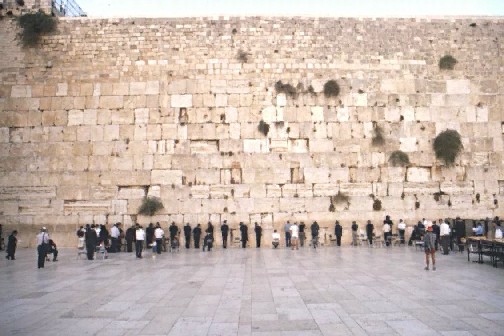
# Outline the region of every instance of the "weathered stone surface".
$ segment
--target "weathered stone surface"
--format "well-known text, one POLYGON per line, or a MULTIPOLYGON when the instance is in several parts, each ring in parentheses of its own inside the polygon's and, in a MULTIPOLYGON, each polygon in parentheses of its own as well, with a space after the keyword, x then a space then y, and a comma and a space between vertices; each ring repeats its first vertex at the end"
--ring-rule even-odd
MULTIPOLYGON (((502 199, 504 145, 502 124, 502 72, 495 57, 495 42, 503 33, 501 18, 457 18, 420 20, 398 19, 333 19, 275 18, 245 18, 202 19, 196 24, 194 19, 145 19, 132 26, 130 19, 104 20, 87 19, 61 20, 58 32, 44 38, 44 53, 33 53, 12 44, 5 59, 0 60, 0 194, 0 220, 11 227, 60 223, 63 228, 95 221, 132 221, 144 194, 161 197, 166 208, 152 219, 167 222, 222 220, 225 216, 234 227, 240 221, 260 221, 270 229, 277 228, 290 216, 332 224, 340 218, 348 229, 351 219, 381 221, 386 212, 396 218, 447 217, 456 213, 465 217, 504 216, 503 208, 493 203, 502 199), (461 132, 464 148, 454 167, 446 167, 436 159, 431 146, 435 135, 448 128, 461 132), (454 43, 463 52, 456 55, 459 62, 453 72, 437 69, 439 51, 454 43), (390 167, 389 154, 398 149, 408 153, 411 164, 407 167, 390 167), (324 96, 324 84, 334 76, 341 88, 337 98, 324 96), (376 124, 384 129, 385 145, 378 146, 371 144, 376 124), (281 80, 296 87, 296 94, 278 93, 274 84, 281 80), (250 61, 242 63, 236 59, 236 42, 246 46, 250 61), (350 197, 349 203, 331 205, 331 198, 340 191, 350 197), (336 43, 333 28, 342 26, 359 28, 340 34, 336 43), (373 211, 371 194, 382 201, 383 210, 373 211), (433 39, 415 38, 415 48, 403 48, 414 36, 437 36, 433 39), (474 21, 481 28, 477 34, 467 34, 468 25, 474 21), (267 136, 257 129, 261 120, 270 126, 267 136), (432 194, 442 191, 448 194, 435 201, 432 194), (332 48, 340 51, 335 58, 326 52, 332 48), (70 37, 71 49, 60 48, 70 37), (240 28, 233 38, 229 32, 235 26, 240 28), (51 69, 45 67, 48 59, 55 60, 51 69), (309 36, 318 36, 308 46, 309 36), (473 202, 478 192, 481 202, 473 202)), ((13 37, 9 24, 0 24, 0 32, 13 37)))

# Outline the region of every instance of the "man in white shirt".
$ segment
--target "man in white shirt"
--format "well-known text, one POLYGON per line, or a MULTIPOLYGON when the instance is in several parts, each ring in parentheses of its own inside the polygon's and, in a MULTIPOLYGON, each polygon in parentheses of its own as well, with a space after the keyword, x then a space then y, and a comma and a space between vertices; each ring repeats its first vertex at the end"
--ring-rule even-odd
POLYGON ((402 219, 400 219, 398 226, 399 235, 400 239, 400 244, 405 244, 405 235, 406 225, 402 219))
POLYGON ((135 244, 136 256, 138 258, 142 258, 142 252, 143 246, 145 239, 145 231, 144 231, 142 226, 137 226, 136 235, 136 240, 135 244))
POLYGON ((298 244, 299 236, 299 228, 297 224, 297 222, 296 222, 290 226, 289 231, 290 229, 291 239, 291 246, 292 250, 296 249, 297 251, 299 248, 298 244))
POLYGON ((444 256, 449 254, 449 248, 450 235, 451 231, 449 226, 447 222, 446 221, 442 221, 440 225, 440 236, 441 244, 443 251, 444 256))
POLYGON ((164 235, 164 231, 161 227, 159 223, 157 223, 154 231, 154 235, 156 243, 156 250, 157 254, 161 254, 161 249, 164 235))
POLYGON ((391 228, 390 226, 386 221, 383 226, 384 242, 385 240, 386 246, 388 246, 390 245, 390 241, 389 237, 391 236, 391 228))
POLYGON ((120 232, 118 227, 120 224, 121 223, 118 223, 114 224, 110 231, 111 241, 111 245, 110 252, 113 253, 119 252, 118 249, 119 243, 118 245, 119 241, 120 232))
POLYGON ((49 235, 47 231, 46 227, 42 227, 40 232, 36 237, 37 242, 38 262, 38 268, 44 268, 45 263, 46 255, 49 249, 49 235))

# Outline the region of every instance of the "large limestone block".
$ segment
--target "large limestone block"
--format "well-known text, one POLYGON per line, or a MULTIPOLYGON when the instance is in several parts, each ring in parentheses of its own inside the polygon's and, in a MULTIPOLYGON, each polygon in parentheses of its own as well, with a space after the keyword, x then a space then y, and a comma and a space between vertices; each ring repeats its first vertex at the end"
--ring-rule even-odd
POLYGON ((440 190, 450 195, 457 195, 462 194, 469 195, 473 194, 474 190, 474 187, 473 182, 464 182, 460 181, 462 182, 444 182, 440 183, 440 190))
POLYGON ((218 145, 218 141, 203 141, 193 140, 190 142, 190 146, 191 154, 207 154, 218 153, 219 150, 218 145))
POLYGON ((341 193, 346 194, 350 196, 369 196, 372 192, 372 183, 341 183, 340 185, 340 189, 341 193))
POLYGON ((334 183, 319 183, 313 185, 313 196, 318 197, 324 196, 327 197, 333 196, 337 194, 338 194, 339 189, 339 185, 334 183))
POLYGON ((244 139, 243 142, 243 151, 246 153, 268 153, 270 149, 269 148, 269 143, 268 139, 244 139))
POLYGON ((11 97, 16 98, 27 98, 32 97, 32 87, 28 85, 13 85, 11 89, 11 97))
POLYGON ((399 137, 400 146, 400 150, 404 152, 415 152, 418 150, 417 145, 417 141, 416 137, 401 137, 400 139, 399 137))
POLYGON ((471 87, 470 82, 470 80, 464 80, 459 79, 455 80, 447 80, 446 83, 446 93, 449 94, 468 94, 471 92, 470 87, 471 87))
POLYGON ((328 183, 329 181, 329 168, 321 167, 322 168, 307 167, 303 169, 303 172, 306 184, 319 183, 328 183))
POLYGON ((304 212, 306 211, 306 200, 301 198, 280 198, 280 211, 285 212, 289 212, 293 213, 304 212))
POLYGON ((407 181, 410 182, 429 182, 431 179, 431 169, 429 168, 415 167, 411 167, 407 169, 407 181))
POLYGON ((308 151, 308 140, 304 139, 293 139, 288 141, 288 148, 289 152, 294 153, 307 153, 308 151))
POLYGON ((119 187, 119 191, 117 197, 119 199, 141 199, 146 196, 145 193, 145 189, 142 187, 133 186, 131 187, 119 187))
POLYGON ((182 180, 183 172, 180 170, 152 170, 151 175, 151 180, 152 184, 169 185, 169 184, 180 185, 182 184, 182 180))
POLYGON ((68 113, 68 126, 80 125, 84 124, 84 111, 80 110, 70 110, 68 113))
POLYGON ((273 213, 278 213, 280 210, 280 199, 278 198, 254 198, 254 210, 255 212, 266 213, 270 212, 273 213))
POLYGON ((193 95, 188 94, 185 94, 181 95, 172 95, 171 98, 171 107, 180 108, 185 108, 192 107, 193 105, 193 95))
POLYGON ((100 96, 99 107, 99 108, 106 109, 119 109, 123 108, 124 104, 123 96, 100 96))
POLYGON ((191 187, 191 197, 197 199, 208 199, 210 194, 210 186, 206 185, 195 185, 191 187))
POLYGON ((380 81, 380 91, 385 93, 406 94, 412 94, 416 93, 415 85, 415 81, 412 79, 405 79, 401 80, 395 79, 385 79, 380 81))
POLYGON ((310 148, 310 152, 315 153, 325 153, 334 151, 334 147, 333 140, 331 139, 312 139, 309 144, 310 148))
POLYGON ((261 183, 284 184, 290 182, 290 168, 270 168, 272 169, 265 168, 261 168, 253 169, 247 168, 242 170, 242 177, 243 183, 248 184, 261 183))
POLYGON ((420 195, 423 194, 433 194, 440 191, 439 187, 439 183, 435 182, 426 182, 422 183, 414 182, 406 182, 402 185, 404 186, 404 193, 409 195, 416 194, 420 195))

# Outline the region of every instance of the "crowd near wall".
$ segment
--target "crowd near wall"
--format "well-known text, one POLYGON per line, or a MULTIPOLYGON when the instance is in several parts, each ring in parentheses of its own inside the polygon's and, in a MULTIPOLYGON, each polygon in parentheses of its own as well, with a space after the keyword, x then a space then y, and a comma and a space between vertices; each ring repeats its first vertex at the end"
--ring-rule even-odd
POLYGON ((75 246, 75 228, 88 223, 105 224, 120 222, 126 227, 137 221, 142 224, 152 222, 203 225, 210 221, 219 227, 224 218, 236 229, 240 220, 249 225, 250 234, 255 221, 262 225, 267 242, 273 229, 281 229, 285 221, 318 221, 325 234, 331 233, 336 219, 343 224, 346 242, 350 239, 350 222, 355 219, 362 227, 369 218, 379 227, 387 213, 396 223, 401 218, 411 225, 423 217, 434 219, 450 217, 475 218, 502 216, 504 203, 503 137, 504 69, 501 41, 504 34, 503 18, 423 18, 399 19, 234 17, 170 19, 60 19, 57 32, 44 37, 39 47, 23 48, 18 42, 16 21, 5 15, 0 21, 0 222, 6 230, 19 229, 24 245, 33 244, 33 236, 44 225, 61 245, 75 246), (459 131, 464 148, 452 168, 435 158, 432 146, 435 136, 447 128, 459 131), (160 197, 165 207, 153 217, 136 216, 145 196, 160 197), (408 155, 410 164, 393 168, 389 161, 390 154, 399 149, 408 155), (335 79, 341 89, 337 97, 326 97, 323 92, 325 82, 335 79), (458 61, 453 70, 441 70, 437 64, 443 55, 451 55, 458 61), (373 143, 378 130, 383 141, 373 143))

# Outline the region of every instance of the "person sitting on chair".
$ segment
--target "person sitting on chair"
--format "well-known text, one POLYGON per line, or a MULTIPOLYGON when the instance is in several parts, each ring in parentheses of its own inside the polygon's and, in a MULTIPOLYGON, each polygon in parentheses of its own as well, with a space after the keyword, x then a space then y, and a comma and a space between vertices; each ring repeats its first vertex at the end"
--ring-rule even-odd
POLYGON ((280 238, 280 234, 276 231, 278 230, 274 230, 274 232, 272 234, 272 244, 275 249, 279 246, 280 238))
POLYGON ((53 262, 58 261, 57 259, 58 253, 57 247, 55 243, 52 239, 49 239, 49 248, 46 254, 46 260, 49 261, 50 261, 49 256, 49 254, 53 254, 53 262))
POLYGON ((213 244, 213 239, 212 234, 211 232, 207 232, 205 238, 204 236, 203 253, 205 250, 205 248, 208 248, 208 252, 210 252, 212 248, 213 244))

